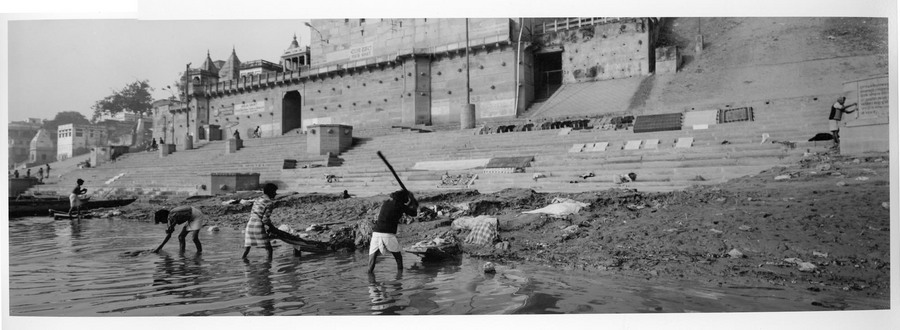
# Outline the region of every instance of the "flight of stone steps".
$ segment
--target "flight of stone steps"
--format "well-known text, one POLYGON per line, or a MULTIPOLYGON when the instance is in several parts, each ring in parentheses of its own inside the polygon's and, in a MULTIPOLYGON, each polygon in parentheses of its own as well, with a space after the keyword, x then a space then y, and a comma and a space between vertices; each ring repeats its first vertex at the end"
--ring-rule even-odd
POLYGON ((382 151, 397 171, 406 186, 413 191, 467 189, 489 192, 510 188, 526 188, 547 192, 575 192, 621 187, 610 180, 614 175, 635 172, 639 180, 624 186, 645 191, 671 191, 694 185, 715 184, 737 177, 754 174, 776 165, 794 162, 806 151, 821 151, 831 146, 831 142, 805 142, 814 134, 828 131, 826 111, 835 95, 818 95, 734 104, 704 104, 693 109, 677 108, 667 112, 678 112, 719 108, 753 107, 755 120, 712 125, 707 129, 635 133, 630 130, 609 130, 593 129, 575 130, 562 135, 558 129, 481 135, 475 135, 473 130, 439 130, 429 133, 415 133, 401 129, 357 138, 354 147, 338 156, 344 161, 340 167, 281 169, 285 158, 309 162, 322 162, 323 156, 306 154, 306 135, 298 134, 279 137, 244 140, 244 148, 234 154, 226 154, 224 140, 200 144, 193 150, 181 150, 161 159, 157 153, 142 152, 125 155, 114 163, 67 173, 58 182, 35 188, 67 194, 77 176, 85 179, 89 188, 99 195, 135 195, 150 201, 163 200, 169 196, 203 194, 210 173, 232 172, 259 173, 261 182, 275 182, 285 191, 336 193, 346 190, 359 196, 386 193, 400 188, 375 152, 382 151), (453 171, 425 171, 412 169, 417 162, 451 161, 533 155, 534 160, 524 173, 485 173, 480 169, 453 171), (477 174, 478 178, 469 186, 440 186, 441 174, 477 174), (608 142, 607 150, 600 152, 569 152, 573 144, 608 142), (628 141, 655 139, 660 142, 655 149, 622 150, 628 141), (680 138, 693 138, 692 147, 684 149, 675 148, 675 141, 680 138), (794 148, 771 141, 791 141, 794 148), (545 177, 533 180, 534 173, 542 173, 545 177), (595 175, 586 179, 579 176, 589 172, 595 175), (331 183, 325 179, 330 175, 337 177, 331 183), (762 142, 763 133, 769 136, 762 142))

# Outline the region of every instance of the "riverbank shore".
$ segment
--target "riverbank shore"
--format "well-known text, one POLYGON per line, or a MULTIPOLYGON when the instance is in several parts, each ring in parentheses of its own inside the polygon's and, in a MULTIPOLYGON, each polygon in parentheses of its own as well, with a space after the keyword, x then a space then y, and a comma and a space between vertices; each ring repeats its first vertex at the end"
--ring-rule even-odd
MULTIPOLYGON (((621 276, 666 280, 689 279, 723 287, 787 288, 817 292, 839 293, 840 297, 882 300, 889 309, 890 247, 890 168, 887 153, 860 157, 844 157, 831 153, 809 154, 796 164, 772 169, 717 185, 699 186, 670 193, 645 193, 623 188, 574 194, 540 193, 519 188, 488 194, 469 191, 414 192, 422 207, 449 211, 438 216, 421 216, 400 227, 398 238, 404 247, 451 232, 462 240, 467 232, 450 228, 455 217, 486 215, 499 219, 499 244, 480 246, 463 245, 464 254, 505 265, 529 263, 596 272, 603 276, 621 276), (561 218, 521 213, 547 206, 557 196, 591 204, 578 213, 561 218)), ((354 245, 364 250, 369 238, 359 232, 360 223, 374 219, 385 196, 343 199, 339 195, 302 192, 283 197, 271 218, 276 225, 286 224, 300 232, 314 224, 335 223, 322 230, 305 231, 311 239, 334 242, 336 248, 353 249, 354 245)), ((196 206, 211 217, 206 225, 244 229, 251 206, 226 202, 255 198, 260 192, 242 192, 226 196, 186 198, 163 205, 134 204, 119 209, 123 218, 150 222, 153 210, 185 204, 196 206)), ((811 309, 854 309, 840 300, 813 301, 811 309)))

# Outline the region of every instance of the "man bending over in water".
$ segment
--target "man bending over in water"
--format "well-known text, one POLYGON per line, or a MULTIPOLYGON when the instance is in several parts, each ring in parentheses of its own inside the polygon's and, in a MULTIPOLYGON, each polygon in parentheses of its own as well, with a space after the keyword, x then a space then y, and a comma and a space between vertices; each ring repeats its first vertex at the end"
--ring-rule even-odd
POLYGON ((178 237, 180 245, 180 252, 184 252, 186 244, 185 239, 189 232, 193 232, 192 239, 196 247, 198 254, 203 250, 199 238, 199 232, 205 220, 205 215, 199 209, 189 206, 179 206, 169 210, 161 209, 155 213, 155 224, 162 223, 167 223, 166 236, 158 248, 152 252, 158 253, 166 244, 175 230, 176 225, 185 224, 182 231, 178 237))

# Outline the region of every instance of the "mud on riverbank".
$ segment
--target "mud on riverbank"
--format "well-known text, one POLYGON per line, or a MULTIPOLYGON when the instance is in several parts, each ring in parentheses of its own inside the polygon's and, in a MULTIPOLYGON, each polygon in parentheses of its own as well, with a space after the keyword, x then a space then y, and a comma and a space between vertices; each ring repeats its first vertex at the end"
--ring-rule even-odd
MULTIPOLYGON (((786 287, 800 290, 840 292, 844 297, 863 297, 884 301, 884 309, 889 307, 890 262, 889 239, 890 218, 889 211, 890 168, 887 154, 853 158, 826 153, 809 155, 793 166, 779 167, 717 185, 696 186, 683 191, 664 193, 642 193, 627 188, 569 194, 539 193, 530 190, 512 189, 490 194, 467 191, 414 192, 423 207, 468 204, 470 211, 453 215, 490 215, 499 219, 501 245, 463 246, 466 255, 509 265, 523 262, 596 272, 605 276, 623 276, 667 280, 689 279, 725 287, 786 287), (555 197, 569 198, 591 204, 577 214, 560 219, 521 212, 545 207, 555 197)), ((336 241, 350 249, 359 223, 373 219, 384 196, 345 199, 329 194, 300 193, 284 197, 271 217, 276 225, 287 224, 300 231, 313 224, 342 222, 320 232, 311 231, 313 239, 336 241)), ((152 209, 190 203, 211 216, 209 224, 242 230, 246 223, 251 206, 238 204, 222 205, 226 201, 258 197, 260 192, 245 192, 226 196, 191 198, 162 205, 135 204, 121 209, 125 218, 149 222, 152 209)), ((423 216, 402 225, 398 237, 405 247, 450 231, 451 216, 423 216)), ((812 303, 830 309, 845 309, 840 301, 812 303)), ((461 240, 466 233, 457 232, 461 240)))

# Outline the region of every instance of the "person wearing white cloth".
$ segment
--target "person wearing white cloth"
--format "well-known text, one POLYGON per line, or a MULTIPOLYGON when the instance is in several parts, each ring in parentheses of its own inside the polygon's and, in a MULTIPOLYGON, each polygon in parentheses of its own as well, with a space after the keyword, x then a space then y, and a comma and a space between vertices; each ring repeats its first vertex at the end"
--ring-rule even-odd
POLYGON ((81 187, 85 181, 80 178, 76 180, 77 185, 69 195, 70 207, 68 215, 71 216, 73 210, 77 210, 79 216, 80 216, 82 203, 81 198, 82 195, 86 194, 87 189, 81 187))
POLYGON ((185 250, 187 235, 192 232, 192 240, 196 247, 197 253, 202 252, 202 248, 199 238, 199 232, 204 224, 206 217, 200 210, 195 207, 187 206, 179 206, 170 210, 162 209, 154 213, 154 224, 167 223, 166 235, 162 243, 152 252, 158 253, 170 239, 171 235, 175 230, 175 226, 184 224, 182 231, 178 236, 179 242, 179 251, 183 253, 185 250))
POLYGON ((393 255, 397 263, 397 267, 398 271, 402 271, 403 267, 402 256, 400 252, 400 245, 396 237, 397 229, 400 220, 404 214, 413 217, 417 215, 418 203, 411 193, 405 190, 400 190, 390 194, 390 199, 384 202, 381 207, 378 218, 374 223, 372 236, 370 241, 368 273, 372 274, 379 254, 386 254, 389 252, 393 255))

